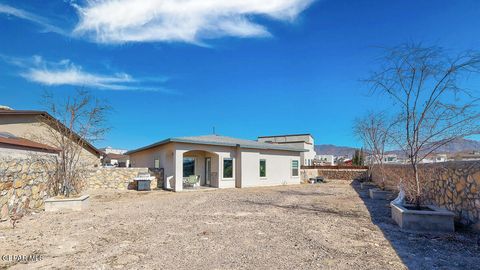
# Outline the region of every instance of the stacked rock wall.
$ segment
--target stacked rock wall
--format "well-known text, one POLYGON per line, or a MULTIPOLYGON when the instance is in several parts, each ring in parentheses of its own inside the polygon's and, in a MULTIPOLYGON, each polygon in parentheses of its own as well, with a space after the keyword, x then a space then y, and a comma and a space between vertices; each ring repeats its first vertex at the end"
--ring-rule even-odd
MULTIPOLYGON (((39 211, 44 209, 44 201, 51 195, 49 191, 49 174, 51 171, 46 168, 44 163, 26 158, 28 159, 18 159, 0 160, 0 221, 4 221, 9 219, 11 215, 18 214, 25 214, 32 211, 39 211)), ((110 189, 121 190, 134 189, 133 180, 139 173, 149 173, 157 178, 151 181, 151 188, 161 187, 163 183, 158 183, 158 172, 149 171, 149 168, 98 168, 87 173, 85 180, 83 184, 85 191, 97 189, 110 189)))
MULTIPOLYGON (((446 162, 430 164, 421 164, 419 167, 419 175, 422 191, 422 197, 425 203, 429 203, 449 209, 455 213, 457 222, 480 230, 480 161, 465 161, 463 162, 446 162)), ((401 179, 405 182, 414 180, 413 174, 410 166, 406 165, 385 165, 384 170, 386 187, 392 189, 398 189, 398 185, 401 179)), ((381 169, 377 167, 373 169, 372 177, 373 181, 380 184, 382 180, 381 169)))
POLYGON ((302 181, 307 182, 310 178, 314 178, 318 176, 323 177, 326 179, 345 180, 352 180, 365 178, 367 175, 367 169, 348 169, 344 168, 340 169, 332 169, 322 168, 320 169, 302 169, 301 171, 302 181))
MULTIPOLYGON (((132 189, 133 179, 140 173, 150 173, 153 177, 153 173, 150 172, 148 168, 99 168, 91 172, 87 177, 88 189, 112 189, 123 190, 132 189)), ((153 180, 151 183, 151 187, 152 189, 157 187, 157 180, 153 180)))
POLYGON ((48 188, 47 184, 48 178, 47 172, 41 164, 27 159, 23 160, 15 160, 0 160, 0 221, 8 220, 11 214, 22 215, 29 211, 42 210, 44 207, 44 201, 48 196, 48 188))

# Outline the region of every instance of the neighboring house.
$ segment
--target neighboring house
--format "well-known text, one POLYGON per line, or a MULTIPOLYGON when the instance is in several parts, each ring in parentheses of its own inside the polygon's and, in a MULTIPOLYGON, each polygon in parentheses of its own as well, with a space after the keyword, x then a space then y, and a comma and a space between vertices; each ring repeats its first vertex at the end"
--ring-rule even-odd
POLYGON ((353 160, 351 159, 345 159, 347 160, 343 160, 342 165, 351 166, 353 166, 353 160))
POLYGON ((199 175, 200 185, 221 188, 236 188, 290 184, 300 184, 300 155, 306 150, 286 145, 279 145, 215 135, 189 137, 171 138, 125 153, 130 157, 132 167, 146 167, 164 170, 164 188, 179 191, 183 190, 183 180, 193 175, 199 175))
POLYGON ((17 158, 22 159, 36 156, 53 155, 57 155, 60 151, 60 150, 50 146, 32 141, 27 139, 18 137, 10 133, 4 132, 0 132, 0 158, 13 158, 13 159, 17 158))
POLYGON ((345 155, 341 156, 334 156, 334 164, 338 164, 336 165, 342 164, 346 161, 351 160, 351 156, 345 155))
POLYGON ((478 151, 472 151, 470 152, 462 152, 451 154, 451 160, 460 161, 473 161, 480 160, 480 152, 478 151))
POLYGON ((129 150, 122 149, 118 149, 108 146, 104 148, 100 148, 99 150, 103 152, 103 154, 102 165, 106 165, 109 164, 114 166, 123 167, 130 167, 130 161, 129 156, 124 154, 129 150))
MULTIPOLYGON (((402 163, 402 162, 396 154, 384 154, 382 158, 382 163, 385 164, 397 164, 402 163)), ((376 164, 381 162, 375 160, 374 156, 370 155, 369 154, 366 158, 367 164, 374 163, 376 164)))
POLYGON ((447 155, 448 154, 430 154, 421 161, 421 163, 431 163, 446 162, 448 160, 447 155))
POLYGON ((130 159, 128 155, 119 154, 113 153, 107 153, 103 156, 102 163, 103 165, 110 164, 114 166, 123 167, 130 167, 130 159))
MULTIPOLYGON (((51 146, 55 148, 56 146, 51 134, 49 131, 51 128, 47 126, 49 122, 58 121, 48 113, 43 111, 30 111, 18 110, 2 109, 0 112, 0 132, 7 132, 15 136, 23 138, 39 143, 51 146)), ((92 167, 100 165, 101 152, 88 142, 74 134, 82 143, 83 149, 81 156, 82 161, 87 164, 91 164, 92 167)), ((56 132, 66 132, 70 130, 62 125, 62 130, 56 130, 56 132)))
POLYGON ((314 163, 320 165, 327 165, 331 166, 335 165, 335 157, 332 155, 317 155, 316 154, 314 163))
POLYGON ((121 149, 113 148, 109 146, 102 148, 100 148, 98 149, 104 153, 109 154, 121 154, 121 155, 125 154, 128 150, 124 149, 121 149))
POLYGON ((316 154, 314 147, 314 139, 311 134, 291 134, 287 135, 263 136, 258 137, 259 142, 275 144, 283 145, 288 146, 305 149, 306 151, 301 154, 301 165, 310 166, 314 165, 314 161, 316 154))

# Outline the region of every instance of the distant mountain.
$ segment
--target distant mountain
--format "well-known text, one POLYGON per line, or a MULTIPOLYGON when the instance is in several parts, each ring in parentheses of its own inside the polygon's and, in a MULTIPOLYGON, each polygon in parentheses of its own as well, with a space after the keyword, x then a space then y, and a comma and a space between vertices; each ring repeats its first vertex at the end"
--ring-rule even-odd
MULTIPOLYGON (((461 138, 453 141, 437 149, 434 153, 441 154, 467 153, 475 151, 480 151, 480 141, 461 138)), ((399 156, 405 156, 404 152, 400 150, 392 150, 394 151, 389 151, 386 153, 391 154, 396 154, 399 156)))
POLYGON ((480 141, 461 138, 451 142, 450 143, 439 148, 436 152, 439 153, 452 153, 463 152, 480 151, 480 141))
POLYGON ((345 146, 338 146, 330 144, 324 144, 320 145, 315 145, 314 148, 317 154, 320 155, 326 155, 343 156, 347 156, 351 157, 355 151, 356 148, 345 146))
MULTIPOLYGON (((452 153, 465 152, 480 151, 480 141, 467 139, 458 139, 450 143, 439 148, 435 153, 452 153)), ((339 156, 352 156, 356 148, 345 146, 339 146, 328 144, 323 144, 321 145, 315 145, 315 150, 317 154, 321 154, 339 156)), ((399 150, 387 151, 387 153, 396 154, 402 156, 403 152, 399 150)))

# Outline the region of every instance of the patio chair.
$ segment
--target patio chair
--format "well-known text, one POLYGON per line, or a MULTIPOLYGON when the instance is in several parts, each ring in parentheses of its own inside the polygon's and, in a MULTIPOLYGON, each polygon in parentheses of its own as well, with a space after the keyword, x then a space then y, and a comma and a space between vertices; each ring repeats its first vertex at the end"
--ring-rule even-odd
POLYGON ((196 175, 190 175, 189 177, 185 177, 183 182, 186 187, 194 187, 198 184, 200 176, 196 175))

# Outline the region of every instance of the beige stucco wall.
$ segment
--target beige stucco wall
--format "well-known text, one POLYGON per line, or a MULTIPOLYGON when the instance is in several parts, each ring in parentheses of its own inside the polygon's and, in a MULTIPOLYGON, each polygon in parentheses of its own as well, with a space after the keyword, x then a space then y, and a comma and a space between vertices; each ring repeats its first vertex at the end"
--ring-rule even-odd
POLYGON ((11 146, 13 147, 8 147, 2 146, 0 143, 0 161, 5 158, 18 159, 25 159, 30 157, 34 157, 38 156, 43 157, 51 157, 57 155, 56 153, 53 153, 38 151, 27 150, 23 148, 19 147, 11 146))
POLYGON ((211 186, 219 188, 248 187, 300 183, 300 176, 296 177, 291 177, 291 160, 298 160, 300 163, 300 153, 288 151, 248 149, 226 146, 204 145, 184 143, 169 143, 154 148, 130 154, 132 167, 144 167, 153 168, 155 158, 158 158, 160 162, 160 168, 164 168, 165 182, 164 187, 178 191, 182 190, 183 168, 183 157, 195 157, 195 174, 200 176, 200 183, 205 185, 205 157, 211 157, 212 165, 211 169, 212 175, 211 186), (233 161, 233 178, 224 178, 223 165, 223 160, 230 157, 233 161), (260 179, 259 172, 259 159, 267 159, 267 177, 260 179))
MULTIPOLYGON (((45 123, 39 121, 38 116, 30 115, 17 115, 13 116, 7 115, 2 115, 0 118, 0 132, 8 132, 16 136, 24 138, 41 143, 56 147, 48 127, 45 123)), ((100 164, 100 158, 90 151, 83 148, 81 155, 83 161, 88 163, 94 166, 100 164)))

